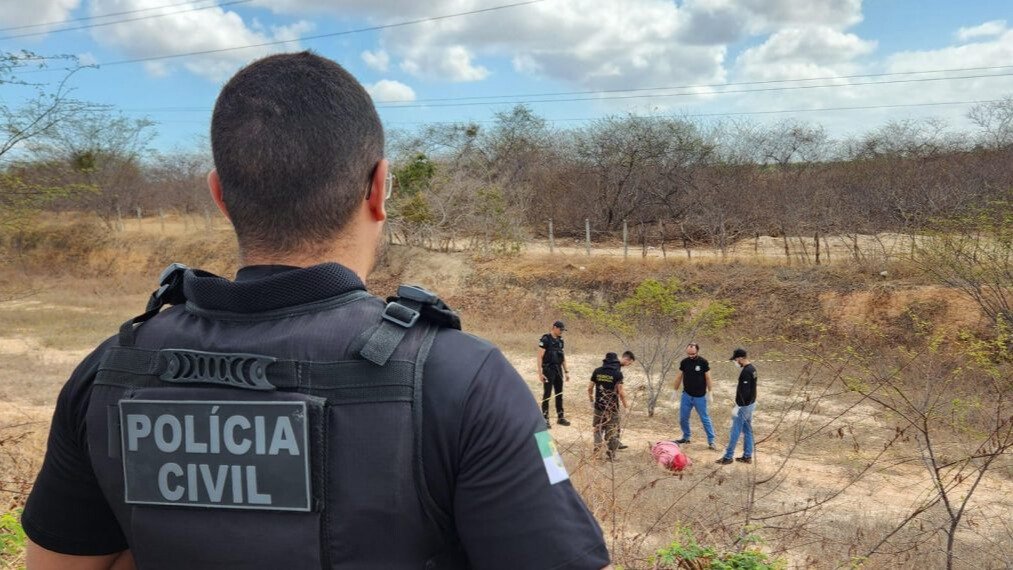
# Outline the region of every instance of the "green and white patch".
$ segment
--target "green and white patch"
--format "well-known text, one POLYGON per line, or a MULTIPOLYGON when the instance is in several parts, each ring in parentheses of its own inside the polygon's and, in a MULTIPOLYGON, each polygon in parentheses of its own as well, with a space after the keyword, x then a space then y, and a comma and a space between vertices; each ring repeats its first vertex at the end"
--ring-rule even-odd
POLYGON ((556 444, 547 430, 543 430, 534 434, 544 465, 550 484, 553 485, 568 479, 568 474, 558 451, 556 444))

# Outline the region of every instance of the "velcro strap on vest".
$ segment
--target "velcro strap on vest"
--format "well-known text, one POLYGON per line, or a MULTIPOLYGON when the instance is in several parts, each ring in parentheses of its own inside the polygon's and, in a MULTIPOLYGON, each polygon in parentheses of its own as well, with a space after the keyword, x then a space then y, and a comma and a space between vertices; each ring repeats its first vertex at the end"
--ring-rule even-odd
POLYGON ((162 307, 167 304, 179 304, 186 301, 183 291, 183 282, 185 273, 190 269, 181 263, 171 263, 161 274, 159 278, 160 287, 151 296, 148 302, 144 313, 127 321, 121 325, 119 333, 119 345, 124 347, 133 346, 135 341, 135 325, 142 324, 159 313, 162 307))
POLYGON ((420 316, 421 305, 417 302, 406 300, 389 302, 385 307, 381 322, 366 342, 365 346, 360 350, 360 356, 366 360, 378 366, 384 366, 402 341, 407 331, 416 324, 420 316))

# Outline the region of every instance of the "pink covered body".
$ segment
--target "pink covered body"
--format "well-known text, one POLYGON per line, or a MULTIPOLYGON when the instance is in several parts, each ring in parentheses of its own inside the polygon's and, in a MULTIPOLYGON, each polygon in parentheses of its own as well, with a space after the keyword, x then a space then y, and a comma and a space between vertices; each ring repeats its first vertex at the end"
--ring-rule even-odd
POLYGON ((692 465, 691 461, 685 453, 683 453, 679 445, 671 441, 661 441, 652 446, 651 451, 652 455, 657 463, 667 469, 678 472, 692 465))

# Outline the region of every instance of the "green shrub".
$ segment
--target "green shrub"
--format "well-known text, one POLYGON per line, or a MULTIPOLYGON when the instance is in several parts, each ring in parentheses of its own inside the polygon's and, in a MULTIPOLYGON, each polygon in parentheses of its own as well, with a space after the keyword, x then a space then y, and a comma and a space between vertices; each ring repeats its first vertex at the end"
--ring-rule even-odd
MULTIPOLYGON (((771 559, 767 554, 753 548, 747 548, 741 551, 729 552, 719 552, 716 548, 700 545, 689 528, 683 527, 678 530, 676 539, 668 546, 659 550, 653 560, 655 569, 714 570, 781 570, 786 567, 785 561, 779 558, 771 559)), ((756 539, 748 541, 755 543, 756 539)))
POLYGON ((0 515, 0 556, 6 559, 13 557, 20 557, 24 551, 27 541, 27 537, 23 529, 20 521, 22 509, 16 509, 0 515))

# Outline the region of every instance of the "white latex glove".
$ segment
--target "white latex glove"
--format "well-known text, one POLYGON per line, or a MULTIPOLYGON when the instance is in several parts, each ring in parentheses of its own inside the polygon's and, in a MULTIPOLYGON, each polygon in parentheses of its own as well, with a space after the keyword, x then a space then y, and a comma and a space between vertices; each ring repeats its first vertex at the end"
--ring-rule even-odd
POLYGON ((706 399, 708 406, 709 407, 713 405, 713 399, 712 392, 707 390, 706 395, 706 399))
POLYGON ((738 416, 738 415, 740 408, 738 405, 734 405, 731 415, 733 418, 738 416))

